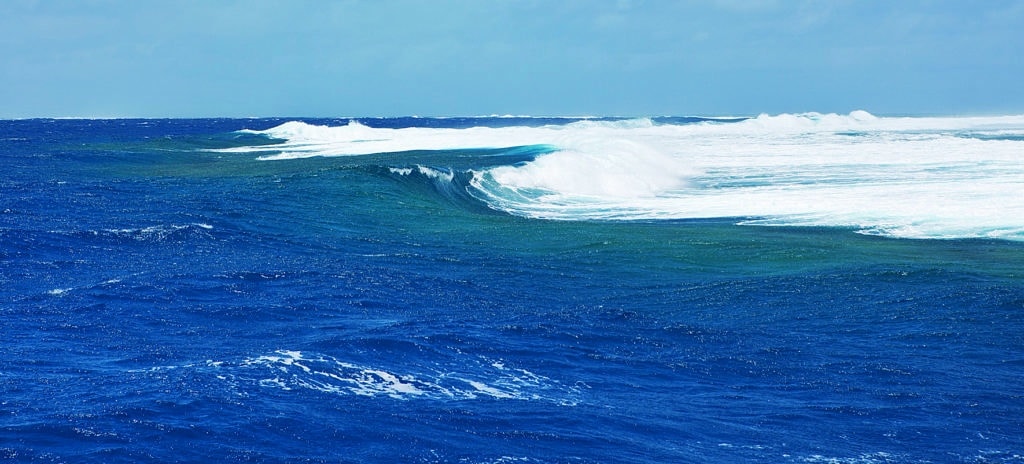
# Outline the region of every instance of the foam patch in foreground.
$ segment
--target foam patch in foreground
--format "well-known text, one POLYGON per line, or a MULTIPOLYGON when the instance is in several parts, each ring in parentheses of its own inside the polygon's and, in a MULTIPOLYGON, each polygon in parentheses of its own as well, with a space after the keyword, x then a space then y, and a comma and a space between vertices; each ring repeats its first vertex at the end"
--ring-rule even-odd
POLYGON ((403 371, 359 365, 329 356, 296 351, 280 350, 272 354, 246 359, 236 364, 208 362, 221 370, 219 377, 239 383, 253 383, 265 387, 289 391, 305 389, 332 394, 401 399, 464 400, 486 399, 529 400, 545 401, 572 407, 579 402, 580 388, 566 386, 555 380, 525 370, 506 367, 501 361, 491 361, 481 358, 473 358, 459 364, 465 369, 455 370, 415 370, 403 371))

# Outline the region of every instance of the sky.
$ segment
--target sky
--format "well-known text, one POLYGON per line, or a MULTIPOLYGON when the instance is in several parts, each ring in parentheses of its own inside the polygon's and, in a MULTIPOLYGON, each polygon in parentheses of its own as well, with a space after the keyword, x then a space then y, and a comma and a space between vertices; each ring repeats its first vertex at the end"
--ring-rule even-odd
POLYGON ((562 116, 744 115, 865 110, 877 115, 1024 114, 1024 0, 700 0, 3 0, 0 11, 0 118, 51 117, 229 117, 464 116, 500 114, 562 116))

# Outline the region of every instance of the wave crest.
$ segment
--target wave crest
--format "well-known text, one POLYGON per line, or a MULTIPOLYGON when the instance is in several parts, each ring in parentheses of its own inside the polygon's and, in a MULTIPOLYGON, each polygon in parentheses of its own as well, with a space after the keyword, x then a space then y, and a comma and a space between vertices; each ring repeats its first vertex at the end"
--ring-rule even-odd
MULTIPOLYGON (((534 146, 552 147, 534 158, 468 169, 432 162, 432 173, 417 167, 418 173, 484 202, 490 209, 526 217, 568 220, 628 220, 717 218, 742 218, 741 224, 846 227, 869 234, 922 238, 984 237, 1024 240, 1024 168, 1019 155, 1024 151, 1024 116, 920 118, 880 117, 859 109, 846 115, 814 113, 765 115, 739 120, 688 119, 675 124, 653 119, 617 120, 581 120, 554 125, 452 128, 409 127, 393 129, 371 128, 354 121, 339 127, 315 126, 295 121, 265 131, 268 136, 285 138, 283 144, 232 149, 260 153, 264 159, 315 156, 335 156, 432 150, 437 151, 534 146)), ((396 169, 410 169, 416 160, 396 169)))
POLYGON ((549 154, 519 166, 501 166, 488 171, 486 175, 506 188, 518 191, 543 191, 550 195, 565 197, 588 197, 596 199, 611 199, 653 197, 688 186, 688 177, 693 174, 681 160, 667 156, 647 146, 627 140, 610 140, 588 144, 577 144, 570 150, 564 150, 549 154))

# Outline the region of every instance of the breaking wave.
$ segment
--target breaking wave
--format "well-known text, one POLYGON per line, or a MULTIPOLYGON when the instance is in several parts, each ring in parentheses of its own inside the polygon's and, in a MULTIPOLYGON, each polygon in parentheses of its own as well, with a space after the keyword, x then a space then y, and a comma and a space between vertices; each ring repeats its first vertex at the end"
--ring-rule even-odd
MULTIPOLYGON (((517 163, 470 170, 446 170, 445 166, 429 168, 451 180, 467 176, 458 187, 494 210, 530 218, 565 220, 639 220, 733 218, 745 225, 843 227, 866 234, 911 238, 998 238, 1024 241, 1024 116, 905 118, 878 117, 861 110, 844 115, 819 113, 766 115, 740 120, 713 119, 668 123, 647 119, 619 120, 583 120, 540 126, 444 128, 373 128, 354 121, 340 127, 317 126, 295 121, 254 133, 283 141, 278 144, 231 148, 225 152, 254 153, 265 161, 317 156, 351 156, 384 153, 551 146, 553 151, 517 163)), ((393 166, 392 174, 408 174, 421 167, 393 166)))

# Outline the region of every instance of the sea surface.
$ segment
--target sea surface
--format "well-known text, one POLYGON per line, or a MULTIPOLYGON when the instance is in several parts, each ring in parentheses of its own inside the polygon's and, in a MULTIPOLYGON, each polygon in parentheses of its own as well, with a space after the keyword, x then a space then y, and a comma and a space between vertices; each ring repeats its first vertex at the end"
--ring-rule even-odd
POLYGON ((1024 463, 1024 117, 881 117, 857 110, 849 114, 790 114, 727 118, 539 118, 535 117, 279 119, 41 119, 0 121, 0 460, 5 462, 664 463, 1024 463))

